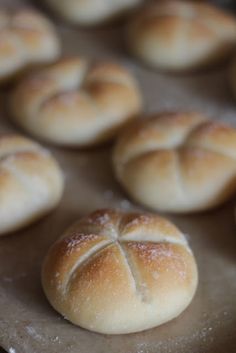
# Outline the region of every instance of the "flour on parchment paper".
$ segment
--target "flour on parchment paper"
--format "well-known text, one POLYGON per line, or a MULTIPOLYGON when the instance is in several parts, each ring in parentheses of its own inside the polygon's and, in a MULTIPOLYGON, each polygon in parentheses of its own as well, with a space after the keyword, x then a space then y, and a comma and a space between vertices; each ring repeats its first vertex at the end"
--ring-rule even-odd
POLYGON ((12 347, 9 348, 9 353, 17 353, 15 349, 12 347))

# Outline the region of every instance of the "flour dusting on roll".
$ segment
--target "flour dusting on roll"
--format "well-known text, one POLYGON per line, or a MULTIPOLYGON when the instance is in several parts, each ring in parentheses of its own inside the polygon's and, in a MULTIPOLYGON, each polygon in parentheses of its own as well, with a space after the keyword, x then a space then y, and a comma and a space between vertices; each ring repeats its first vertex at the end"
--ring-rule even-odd
POLYGON ((110 334, 121 334, 142 331, 162 324, 178 316, 190 303, 196 290, 198 280, 197 269, 194 257, 184 236, 172 223, 157 215, 134 213, 126 213, 116 210, 110 209, 106 210, 99 210, 80 220, 65 232, 61 238, 50 248, 44 261, 42 272, 42 282, 45 293, 52 306, 68 320, 84 328, 101 333, 110 334))

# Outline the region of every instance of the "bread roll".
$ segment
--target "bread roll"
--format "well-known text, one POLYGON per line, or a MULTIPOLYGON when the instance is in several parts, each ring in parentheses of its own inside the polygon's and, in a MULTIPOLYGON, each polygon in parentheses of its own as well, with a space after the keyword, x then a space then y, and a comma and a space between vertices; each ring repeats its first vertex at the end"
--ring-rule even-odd
POLYGON ((63 18, 70 22, 86 26, 97 25, 107 21, 112 18, 116 17, 122 13, 130 10, 139 4, 142 0, 77 0, 44 0, 51 8, 63 18))
POLYGON ((29 133, 46 141, 60 145, 80 147, 93 145, 111 139, 124 124, 138 114, 141 108, 141 97, 136 81, 126 69, 116 64, 106 63, 91 64, 86 60, 79 58, 63 60, 29 76, 21 81, 12 92, 9 104, 10 113, 14 120, 29 133))
POLYGON ((133 53, 147 64, 155 68, 171 71, 175 71, 194 70, 215 63, 219 63, 229 55, 235 47, 236 43, 236 18, 233 16, 209 4, 185 1, 166 0, 168 1, 157 1, 143 9, 130 21, 127 31, 127 37, 129 48, 133 53))
POLYGON ((115 147, 113 158, 115 172, 118 179, 132 198, 144 205, 153 209, 180 213, 198 211, 209 209, 220 204, 230 197, 236 190, 236 130, 224 124, 206 119, 203 115, 195 113, 164 113, 153 116, 150 120, 145 119, 133 125, 121 135, 115 147))
POLYGON ((179 315, 190 303, 196 290, 198 278, 196 264, 192 253, 182 233, 169 221, 156 215, 132 213, 125 213, 111 209, 97 211, 82 219, 68 230, 50 249, 44 261, 42 272, 42 284, 47 297, 53 307, 67 319, 75 324, 87 329, 101 333, 110 334, 123 334, 145 330, 169 321, 179 315))
POLYGON ((15 75, 27 67, 37 64, 41 64, 55 60, 60 55, 60 46, 58 37, 52 24, 42 15, 31 10, 21 10, 9 11, 1 9, 0 12, 0 82, 8 80, 15 75))
POLYGON ((0 231, 0 235, 17 230, 31 223, 47 213, 57 205, 61 197, 63 189, 63 180, 62 173, 57 163, 48 151, 30 140, 18 135, 4 135, 0 137, 0 231))

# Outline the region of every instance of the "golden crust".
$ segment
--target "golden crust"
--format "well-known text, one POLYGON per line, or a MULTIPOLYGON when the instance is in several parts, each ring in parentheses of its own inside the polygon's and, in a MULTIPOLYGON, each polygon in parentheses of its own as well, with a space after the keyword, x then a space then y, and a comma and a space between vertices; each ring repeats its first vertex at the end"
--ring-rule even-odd
POLYGON ((57 205, 61 197, 63 189, 63 179, 61 171, 55 159, 51 156, 49 152, 30 140, 17 135, 0 136, 0 230, 0 235, 15 231, 31 223, 47 213, 57 205))
POLYGON ((236 130, 231 127, 221 123, 207 120, 204 116, 196 113, 164 113, 139 122, 127 129, 120 137, 115 147, 113 159, 116 175, 118 179, 132 197, 139 202, 154 209, 176 212, 187 212, 203 210, 213 207, 225 201, 236 191, 236 130))
POLYGON ((209 4, 188 1, 168 0, 167 1, 157 2, 147 6, 143 9, 130 21, 127 31, 128 44, 132 52, 146 63, 154 67, 166 70, 179 71, 196 69, 210 64, 217 63, 223 60, 231 54, 236 44, 236 18, 233 16, 209 4))
POLYGON ((68 21, 73 23, 78 24, 85 26, 91 26, 100 24, 106 22, 111 19, 120 15, 125 12, 129 11, 144 0, 113 0, 108 2, 103 0, 75 0, 59 0, 61 1, 53 0, 45 0, 46 3, 57 13, 63 18, 68 21))
POLYGON ((20 72, 33 65, 42 64, 46 62, 50 62, 58 58, 60 51, 60 47, 59 40, 56 34, 53 26, 50 21, 40 14, 31 10, 20 10, 12 11, 0 10, 0 81, 4 81, 8 80, 20 72))
POLYGON ((86 60, 79 58, 62 60, 37 73, 31 75, 19 83, 13 91, 10 97, 9 109, 14 120, 28 132, 38 137, 53 143, 69 146, 87 146, 102 142, 111 138, 130 120, 136 117, 141 109, 141 95, 135 79, 126 69, 118 65, 110 63, 103 63, 91 65, 86 60))
POLYGON ((44 261, 42 272, 42 282, 45 293, 52 306, 69 320, 78 325, 96 332, 115 334, 134 332, 154 327, 175 317, 182 312, 191 301, 197 287, 197 269, 193 255, 182 233, 172 224, 162 217, 150 214, 126 213, 109 209, 95 212, 76 223, 50 249, 44 261))

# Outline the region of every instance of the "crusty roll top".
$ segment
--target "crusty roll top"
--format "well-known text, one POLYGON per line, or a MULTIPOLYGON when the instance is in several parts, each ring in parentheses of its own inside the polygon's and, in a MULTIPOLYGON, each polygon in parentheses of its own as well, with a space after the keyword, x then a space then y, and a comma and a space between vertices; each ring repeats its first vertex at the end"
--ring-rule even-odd
MULTIPOLYGON (((236 28, 235 17, 229 13, 225 12, 219 8, 211 5, 211 4, 187 1, 175 0, 167 0, 163 1, 155 2, 150 5, 143 8, 141 10, 136 16, 137 26, 139 21, 145 23, 145 30, 159 30, 159 23, 164 25, 164 19, 171 21, 174 28, 177 24, 182 26, 184 21, 187 30, 189 25, 195 25, 196 29, 202 28, 204 34, 204 29, 216 34, 220 37, 225 37, 228 39, 230 37, 235 40, 234 36, 236 28)), ((191 34, 192 32, 186 34, 191 34)))
POLYGON ((148 120, 146 119, 132 126, 122 134, 117 143, 114 153, 114 165, 117 177, 134 198, 150 207, 178 212, 185 212, 204 209, 217 204, 229 197, 236 188, 236 130, 224 124, 208 120, 202 114, 192 113, 162 113, 148 120))
POLYGON ((43 286, 48 299, 55 308, 71 321, 91 330, 107 333, 125 333, 143 330, 169 320, 180 312, 191 300, 196 288, 197 280, 197 271, 193 256, 184 237, 176 227, 160 216, 131 213, 126 214, 113 210, 102 210, 94 213, 75 224, 50 249, 45 260, 42 274, 43 286))
POLYGON ((187 1, 168 0, 166 1, 157 1, 140 10, 128 24, 127 33, 129 46, 134 53, 150 65, 164 69, 176 71, 194 69, 219 61, 231 53, 236 44, 236 17, 210 4, 187 1))
POLYGON ((60 200, 63 189, 63 179, 61 171, 57 163, 48 151, 37 144, 27 139, 17 135, 5 135, 0 137, 0 234, 16 230, 38 218, 53 208, 60 200))
POLYGON ((0 10, 0 80, 6 79, 25 67, 25 66, 37 63, 49 62, 57 58, 60 53, 60 46, 59 41, 53 26, 44 16, 36 12, 29 10, 20 10, 12 11, 0 10))
POLYGON ((65 59, 23 80, 15 89, 10 100, 10 108, 13 118, 22 126, 30 132, 35 135, 53 142, 61 144, 76 145, 89 145, 110 138, 125 121, 134 118, 141 108, 141 102, 140 93, 135 79, 122 67, 118 65, 110 63, 105 63, 91 64, 86 60, 78 58, 65 59))

